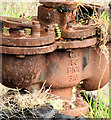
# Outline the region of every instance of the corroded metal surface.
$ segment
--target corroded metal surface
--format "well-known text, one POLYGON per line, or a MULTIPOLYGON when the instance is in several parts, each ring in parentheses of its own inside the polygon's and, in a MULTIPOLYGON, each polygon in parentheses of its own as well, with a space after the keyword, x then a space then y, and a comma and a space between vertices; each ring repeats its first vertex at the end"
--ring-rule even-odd
POLYGON ((19 19, 21 18, 17 18, 5 17, 0 17, 0 22, 3 22, 4 24, 4 26, 11 28, 19 28, 24 27, 31 28, 32 26, 32 21, 28 20, 25 18, 19 19))
POLYGON ((41 36, 42 37, 34 38, 28 38, 24 37, 26 38, 22 38, 18 37, 20 38, 16 37, 9 37, 3 36, 2 39, 2 43, 3 45, 18 46, 38 46, 50 44, 54 42, 55 41, 54 34, 53 36, 51 35, 46 34, 44 35, 43 33, 43 37, 41 33, 41 36))
MULTIPOLYGON (((72 88, 80 83, 80 81, 84 81, 83 82, 81 89, 88 90, 95 90, 98 88, 98 84, 101 78, 101 83, 100 87, 102 87, 108 82, 111 71, 109 71, 109 64, 104 72, 104 70, 107 62, 104 55, 100 51, 99 46, 95 44, 99 41, 97 41, 96 30, 96 24, 90 19, 86 25, 80 25, 76 24, 76 17, 75 11, 77 3, 75 2, 45 2, 39 6, 38 17, 38 21, 36 20, 29 21, 25 19, 19 19, 3 17, 0 17, 0 21, 3 21, 3 26, 9 27, 9 36, 4 35, 1 28, 0 35, 3 35, 1 44, 0 49, 1 49, 0 53, 4 54, 1 56, 2 64, 2 80, 3 84, 9 87, 16 87, 23 88, 32 89, 34 85, 40 89, 45 80, 46 82, 46 88, 52 85, 52 93, 58 95, 63 99, 71 99, 72 93, 72 88), (54 24, 58 24, 60 29, 62 33, 61 39, 55 41, 55 31, 54 24), (29 28, 31 30, 30 37, 26 37, 25 28, 29 28)), ((74 110, 66 110, 60 112, 70 115, 75 114, 75 116, 80 116, 79 111, 86 115, 88 112, 88 105, 80 100, 75 101, 82 104, 74 110)), ((107 46, 110 52, 111 44, 108 42, 107 46)), ((92 9, 88 8, 91 13, 92 9)), ((109 62, 111 63, 111 58, 109 62)))
MULTIPOLYGON (((72 87, 76 85, 82 80, 84 81, 83 84, 83 89, 90 90, 96 90, 98 86, 99 81, 102 75, 105 68, 106 62, 106 60, 103 54, 101 56, 101 60, 100 57, 99 49, 98 51, 93 48, 83 48, 81 49, 74 49, 70 51, 61 50, 58 51, 47 55, 47 63, 48 67, 47 74, 47 83, 49 86, 52 85, 52 88, 68 88, 69 86, 72 87), (99 74, 98 72, 99 70, 99 74), (62 64, 63 63, 65 64, 62 64)), ((102 87, 108 82, 109 78, 109 70, 108 72, 109 63, 107 67, 107 68, 104 74, 102 79, 101 86, 102 87)), ((62 97, 62 94, 61 95, 62 97)))
POLYGON ((71 2, 72 1, 67 2, 69 1, 65 1, 53 2, 47 2, 43 1, 45 2, 39 2, 42 4, 47 7, 51 8, 55 8, 55 10, 58 6, 63 5, 65 6, 63 7, 70 7, 71 9, 75 9, 77 4, 79 3, 73 1, 71 2))
POLYGON ((96 37, 87 39, 81 41, 81 40, 67 41, 57 42, 57 45, 58 49, 64 49, 77 48, 89 47, 95 45, 97 42, 97 38, 96 37))
POLYGON ((79 26, 75 27, 77 26, 73 27, 70 31, 70 27, 68 30, 68 27, 66 31, 66 29, 62 29, 61 32, 62 32, 62 36, 65 38, 68 38, 79 39, 77 38, 81 39, 90 37, 96 35, 96 25, 86 25, 88 26, 83 25, 85 26, 80 27, 82 26, 77 27, 79 26))
POLYGON ((65 6, 64 3, 60 3, 62 4, 56 6, 57 7, 53 7, 53 1, 52 3, 42 3, 46 6, 39 6, 38 13, 38 18, 40 22, 41 25, 46 26, 48 24, 52 25, 55 24, 59 24, 59 27, 61 31, 63 39, 64 38, 69 38, 78 39, 82 38, 81 39, 90 37, 96 35, 96 27, 97 27, 91 19, 89 19, 87 25, 76 25, 76 16, 77 18, 76 14, 77 10, 76 12, 76 6, 75 8, 71 8, 71 4, 74 5, 70 2, 69 1, 70 5, 69 6, 65 6), (63 8, 60 8, 60 13, 58 10, 60 6, 60 5, 62 6, 63 4, 63 8), (67 9, 64 11, 62 11, 62 9, 67 9), (52 4, 52 8, 51 6, 50 4, 52 4), (45 5, 47 4, 47 6, 45 5))
MULTIPOLYGON (((107 61, 104 54, 101 53, 99 48, 97 46, 96 49, 92 48, 88 48, 84 50, 83 51, 83 64, 84 62, 83 67, 83 86, 82 84, 83 89, 88 90, 94 90, 98 89, 98 85, 101 78, 101 83, 100 87, 103 87, 107 82, 108 84, 109 79, 110 79, 109 75, 111 74, 109 70, 109 64, 107 64, 107 62, 111 62, 111 61, 107 61)), ((108 47, 111 45, 109 44, 107 47, 108 47)))
POLYGON ((78 105, 73 109, 69 109, 62 111, 60 111, 60 113, 65 114, 71 116, 75 116, 75 117, 84 115, 88 115, 89 111, 89 107, 87 103, 80 97, 79 96, 76 100, 75 105, 78 105))
POLYGON ((8 36, 3 34, 2 39, 2 43, 3 45, 16 46, 39 46, 53 43, 55 41, 55 37, 54 28, 53 28, 50 26, 48 26, 42 29, 41 30, 40 25, 38 21, 29 21, 28 20, 29 24, 26 19, 19 19, 18 17, 16 21, 16 18, 2 17, 0 19, 2 21, 3 25, 3 26, 11 28, 9 30, 9 34, 8 36), (31 26, 30 27, 31 32, 30 37, 26 37, 26 34, 24 28, 27 28, 27 26, 31 26), (24 25, 21 21, 23 21, 27 23, 26 25, 25 23, 24 25), (13 28, 18 28, 19 25, 20 27, 20 29, 15 29, 13 28), (6 22, 4 19, 4 18, 8 20, 6 22), (11 23, 10 21, 11 19, 11 23), (14 25, 13 23, 14 21, 14 25))
POLYGON ((38 82, 40 82, 40 80, 44 80, 45 78, 45 71, 46 67, 45 62, 45 55, 37 55, 27 56, 24 58, 19 58, 14 55, 4 54, 1 56, 0 56, 2 60, 2 84, 3 84, 9 87, 16 88, 14 87, 22 88, 26 88, 30 87, 32 83, 34 84, 38 82))
MULTIPOLYGON (((37 47, 36 46, 34 47, 22 47, 22 44, 21 47, 7 46, 0 46, 0 50, 1 49, 3 50, 0 52, 7 54, 21 54, 28 55, 39 54, 43 54, 47 53, 52 52, 57 49, 65 49, 78 48, 87 47, 95 45, 97 41, 96 38, 97 37, 93 38, 92 38, 85 40, 81 41, 79 40, 64 42, 66 41, 56 42, 50 45, 37 47)), ((22 42, 20 39, 17 39, 21 41, 19 44, 19 45, 23 43, 22 42)), ((9 44, 7 45, 12 45, 8 42, 10 41, 6 42, 9 44)))
POLYGON ((39 6, 38 11, 38 17, 40 24, 46 26, 48 24, 56 24, 54 23, 59 24, 60 29, 61 28, 66 26, 68 22, 75 20, 74 19, 73 13, 71 12, 59 13, 56 9, 44 7, 45 6, 39 6))
POLYGON ((39 54, 43 54, 52 52, 56 49, 57 45, 55 44, 50 45, 41 47, 14 47, 0 46, 0 49, 2 49, 2 53, 7 54, 15 54, 18 55, 16 54, 30 55, 39 54))
MULTIPOLYGON (((67 88, 72 87, 76 85, 82 80, 84 81, 83 84, 83 89, 88 90, 93 90, 97 89, 99 81, 103 73, 106 63, 106 61, 104 55, 101 56, 101 60, 100 58, 100 54, 98 54, 96 50, 93 49, 95 48, 84 48, 82 49, 75 49, 71 51, 60 50, 52 53, 46 54, 46 55, 45 59, 39 59, 39 62, 36 62, 38 60, 35 60, 35 64, 37 63, 38 64, 42 62, 44 60, 45 62, 46 70, 45 72, 43 68, 45 78, 40 80, 47 80, 46 84, 48 86, 52 85, 52 88, 60 90, 60 88, 67 88), (101 61, 101 65, 100 63, 101 61), (99 74, 98 72, 99 70, 99 74)), ((10 65, 13 69, 17 69, 16 71, 23 76, 25 76, 21 79, 23 79, 22 84, 26 82, 28 80, 24 77, 30 74, 26 72, 27 70, 27 67, 25 68, 25 66, 27 66, 31 66, 27 64, 25 64, 25 60, 26 58, 30 65, 31 57, 35 58, 33 57, 35 56, 25 56, 27 57, 22 59, 18 58, 15 57, 17 56, 7 55, 3 55, 3 70, 4 68, 3 73, 5 73, 4 77, 8 72, 10 73, 8 75, 11 77, 5 77, 3 78, 3 83, 4 85, 4 81, 8 86, 12 86, 10 85, 13 84, 8 82, 8 78, 12 79, 12 73, 14 77, 16 73, 15 70, 10 69, 10 65), (18 62, 16 61, 21 61, 22 65, 20 63, 19 66, 23 66, 23 64, 25 65, 24 67, 25 73, 21 73, 20 71, 22 70, 18 69, 17 70, 18 62), (4 57, 8 56, 9 57, 5 60, 4 61, 4 57), (29 61, 28 59, 29 58, 30 58, 29 61)), ((102 87, 108 82, 109 78, 109 73, 108 68, 107 68, 104 75, 103 76, 101 86, 102 87)), ((58 94, 62 97, 63 97, 63 93, 60 94, 62 95, 58 94)), ((72 95, 71 92, 67 97, 72 95)), ((18 80, 16 80, 15 83, 17 82, 18 84, 18 80)), ((19 79, 19 75, 18 78, 15 79, 19 79)), ((28 87, 26 86, 24 85, 24 87, 28 87)), ((33 81, 32 77, 31 80, 33 81)), ((27 85, 30 86, 30 84, 27 85)), ((16 86, 15 84, 14 88, 16 86)))
POLYGON ((82 65, 82 58, 81 56, 82 54, 80 49, 74 49, 76 50, 68 51, 62 50, 56 51, 53 53, 47 55, 47 60, 46 62, 48 71, 47 69, 47 85, 52 85, 52 88, 64 88, 73 87, 73 86, 78 84, 79 83, 81 79, 82 65))

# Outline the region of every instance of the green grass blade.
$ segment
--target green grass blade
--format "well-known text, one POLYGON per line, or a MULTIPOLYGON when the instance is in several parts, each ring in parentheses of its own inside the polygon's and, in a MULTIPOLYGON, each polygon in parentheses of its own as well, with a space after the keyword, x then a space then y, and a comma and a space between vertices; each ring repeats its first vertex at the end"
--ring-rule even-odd
POLYGON ((32 16, 30 16, 26 18, 29 20, 32 20, 32 16))
POLYGON ((2 3, 2 15, 6 16, 4 15, 6 15, 5 8, 3 2, 2 3))
POLYGON ((106 8, 102 13, 100 17, 102 18, 106 18, 106 8))
POLYGON ((10 13, 10 17, 13 17, 13 8, 11 8, 10 13))
POLYGON ((0 11, 0 16, 2 16, 2 11, 0 11))
POLYGON ((84 13, 86 16, 93 20, 95 19, 91 16, 85 13, 84 13))
POLYGON ((7 17, 8 16, 11 9, 10 7, 7 13, 7 17))
POLYGON ((23 4, 22 0, 21 1, 21 13, 23 16, 23 4))
POLYGON ((93 14, 92 14, 94 18, 95 14, 95 11, 93 9, 93 14))

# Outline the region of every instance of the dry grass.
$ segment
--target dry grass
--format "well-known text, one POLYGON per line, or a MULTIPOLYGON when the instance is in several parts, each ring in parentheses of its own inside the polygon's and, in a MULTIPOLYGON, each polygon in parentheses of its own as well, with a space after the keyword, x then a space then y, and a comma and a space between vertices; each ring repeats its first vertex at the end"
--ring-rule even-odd
MULTIPOLYGON (((108 43, 109 37, 109 15, 107 15, 106 11, 107 10, 103 11, 101 15, 97 15, 99 14, 95 11, 95 13, 92 17, 93 21, 94 19, 95 24, 97 24, 97 26, 100 30, 99 36, 100 34, 99 38, 99 42, 100 54, 102 55, 103 54, 105 56, 106 60, 106 64, 103 72, 101 77, 99 81, 97 94, 96 101, 95 113, 94 118, 96 117, 97 111, 97 104, 99 93, 100 88, 102 79, 105 73, 109 66, 109 52, 107 47, 106 46, 107 41, 108 43)), ((101 63, 101 58, 100 60, 100 65, 101 63)))
POLYGON ((89 16, 90 20, 91 18, 95 24, 96 24, 98 29, 99 29, 98 36, 97 36, 99 41, 100 55, 100 65, 101 63, 101 55, 103 54, 105 56, 106 60, 106 64, 101 77, 99 81, 96 100, 95 110, 94 119, 96 118, 97 112, 97 104, 99 93, 100 88, 101 84, 101 82, 106 71, 109 67, 109 53, 108 49, 106 45, 109 39, 109 16, 106 11, 108 10, 105 10, 99 15, 96 11, 94 7, 94 12, 92 16, 89 16))
MULTIPOLYGON (((49 98, 50 96, 50 100, 56 99, 60 99, 59 98, 58 96, 55 96, 49 92, 50 90, 51 89, 46 90, 45 91, 43 86, 42 89, 39 91, 36 90, 32 93, 31 94, 28 90, 27 92, 29 93, 25 94, 20 94, 19 90, 14 91, 13 90, 11 94, 11 92, 7 92, 6 94, 2 96, 0 109, 3 109, 4 112, 7 116, 9 118, 16 115, 17 114, 16 118, 17 116, 18 118, 18 116, 23 118, 25 117, 24 110, 25 108, 26 110, 26 108, 30 110, 31 109, 33 110, 37 108, 37 109, 41 107, 41 106, 45 106, 47 102, 48 103, 49 102, 49 98), (21 113, 23 114, 18 114, 21 113)), ((34 118, 38 117, 33 113, 35 112, 31 113, 36 117, 34 118)))
MULTIPOLYGON (((37 109, 43 106, 46 106, 46 103, 48 103, 52 105, 53 105, 54 109, 59 110, 64 110, 65 108, 65 103, 68 102, 66 103, 70 104, 71 108, 74 108, 75 106, 73 102, 74 102, 74 99, 72 103, 72 101, 64 100, 60 99, 60 97, 52 94, 51 95, 50 88, 46 90, 45 87, 45 82, 40 90, 36 90, 32 93, 31 94, 28 90, 27 92, 26 90, 27 94, 20 94, 19 89, 15 89, 12 91, 6 92, 3 96, 2 94, 0 109, 3 109, 4 112, 7 116, 9 119, 11 116, 15 116, 17 113, 17 115, 22 112, 22 115, 22 116, 20 115, 18 116, 24 117, 25 117, 24 113, 24 109, 30 109, 30 108, 34 110, 35 109, 37 109), (7 113, 11 113, 9 115, 9 117, 7 113)), ((34 114, 33 112, 34 116, 36 116, 35 113, 34 114)))

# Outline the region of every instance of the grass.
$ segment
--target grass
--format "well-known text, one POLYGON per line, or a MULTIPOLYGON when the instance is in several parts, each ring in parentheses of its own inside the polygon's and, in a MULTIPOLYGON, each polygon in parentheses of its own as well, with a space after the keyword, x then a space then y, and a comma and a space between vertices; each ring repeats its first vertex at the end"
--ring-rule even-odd
MULTIPOLYGON (((97 15, 99 14, 95 11, 94 11, 92 16, 91 17, 91 18, 97 26, 100 31, 99 32, 99 36, 98 38, 99 42, 100 54, 102 55, 103 54, 105 56, 106 60, 106 65, 103 72, 101 77, 99 81, 97 95, 97 97, 95 105, 95 110, 94 119, 98 114, 97 108, 97 104, 98 98, 100 101, 99 96, 99 92, 101 84, 101 82, 106 70, 108 69, 109 65, 109 52, 106 46, 106 42, 107 44, 109 37, 108 39, 109 31, 109 16, 110 15, 106 14, 106 10, 104 10, 101 15, 97 15)), ((100 60, 100 65, 101 63, 101 59, 100 60)), ((104 117, 104 113, 103 116, 101 117, 104 117)), ((100 55, 100 59, 101 57, 100 55)), ((99 105, 101 105, 100 103, 99 105)))
POLYGON ((14 14, 13 12, 14 10, 12 5, 8 10, 9 11, 5 11, 5 7, 3 1, 2 4, 1 8, 2 8, 0 12, 0 16, 7 16, 12 17, 19 18, 20 14, 23 14, 23 5, 21 0, 21 9, 17 10, 14 14))
MULTIPOLYGON (((61 97, 51 94, 51 90, 50 88, 46 90, 45 87, 45 82, 40 90, 34 90, 33 94, 32 92, 31 94, 28 90, 27 93, 29 94, 20 94, 19 89, 13 89, 13 91, 10 91, 3 95, 2 96, 0 108, 1 111, 2 109, 4 113, 1 115, 5 114, 8 118, 15 116, 16 115, 18 115, 15 117, 19 117, 18 114, 21 113, 22 111, 22 114, 20 115, 22 118, 27 117, 24 114, 24 110, 27 109, 33 109, 31 110, 37 109, 43 106, 46 106, 46 103, 48 103, 54 107, 54 109, 59 110, 64 110, 65 108, 65 103, 68 102, 72 107, 73 108, 76 106, 71 102, 73 101, 63 100, 59 98, 61 97), (17 114, 15 113, 19 113, 17 114)), ((33 115, 35 114, 34 112, 33 115)))
MULTIPOLYGON (((63 110, 65 109, 64 104, 68 100, 63 100, 59 98, 61 97, 51 94, 50 92, 50 88, 46 90, 45 87, 45 82, 44 84, 40 90, 36 90, 32 93, 31 94, 28 90, 27 93, 29 94, 20 94, 19 89, 14 89, 11 94, 11 92, 7 92, 3 97, 1 101, 1 104, 0 109, 3 109, 4 112, 7 116, 9 118, 16 115, 16 113, 22 113, 21 117, 27 117, 24 114, 24 109, 26 109, 26 108, 30 110, 30 109, 35 110, 33 109, 39 108, 46 105, 46 103, 53 105, 54 109, 59 110, 63 110)), ((97 113, 95 117, 96 118, 109 118, 110 110, 109 106, 108 105, 108 98, 106 98, 103 105, 103 98, 101 94, 101 92, 99 92, 98 100, 97 105, 97 113)), ((82 91, 83 96, 85 96, 85 99, 89 106, 90 111, 88 115, 87 116, 83 115, 84 117, 89 118, 94 118, 96 102, 96 98, 95 100, 91 95, 91 97, 89 100, 86 92, 87 91, 82 91), (93 107, 92 105, 93 103, 93 107)), ((77 107, 73 104, 72 107, 73 108, 77 107)), ((72 103, 68 101, 71 105, 72 103)))
POLYGON ((100 90, 101 82, 106 70, 108 69, 109 65, 109 52, 107 47, 106 44, 108 42, 109 38, 109 14, 106 13, 107 10, 105 10, 100 14, 99 15, 95 9, 94 7, 93 11, 92 16, 91 16, 87 14, 86 14, 89 19, 93 20, 93 23, 97 25, 97 37, 98 41, 99 45, 98 43, 100 50, 100 65, 101 63, 101 55, 103 54, 105 56, 106 60, 106 65, 104 69, 101 77, 99 81, 97 93, 97 97, 95 101, 94 102, 95 106, 93 110, 91 107, 91 103, 89 101, 88 104, 89 102, 90 112, 90 116, 93 118, 106 118, 110 116, 108 116, 109 112, 108 108, 107 108, 105 104, 103 107, 103 103, 102 105, 100 97, 99 93, 100 95, 100 90), (99 105, 98 103, 99 101, 99 105))
POLYGON ((108 105, 108 102, 109 98, 107 97, 104 102, 103 104, 103 98, 101 94, 101 90, 99 93, 98 99, 97 106, 96 105, 96 99, 94 99, 91 95, 91 97, 89 100, 87 94, 86 95, 86 91, 82 91, 81 93, 83 97, 84 96, 85 97, 85 101, 88 103, 90 111, 88 115, 86 116, 83 115, 84 117, 89 118, 94 118, 94 115, 96 119, 97 118, 109 118, 110 116, 109 117, 110 113, 110 109, 108 105), (95 107, 98 107, 97 108, 97 112, 96 117, 95 114, 95 107))
MULTIPOLYGON (((107 47, 106 46, 107 41, 108 43, 109 37, 109 13, 108 15, 105 9, 101 14, 98 14, 96 10, 95 9, 94 7, 93 12, 91 16, 88 13, 88 12, 81 3, 82 2, 79 2, 76 8, 77 19, 77 24, 82 25, 86 25, 82 23, 86 23, 87 25, 87 21, 84 20, 84 16, 80 7, 84 8, 87 13, 88 14, 84 14, 87 16, 87 19, 91 19, 93 22, 97 27, 97 34, 98 44, 100 51, 100 65, 101 63, 101 55, 103 54, 105 56, 106 60, 106 65, 104 69, 101 77, 99 81, 97 93, 97 96, 95 100, 93 100, 92 96, 90 100, 90 102, 87 97, 86 95, 86 99, 89 105, 90 111, 88 116, 85 117, 94 118, 94 119, 97 118, 107 118, 111 117, 110 112, 111 108, 109 108, 106 104, 108 100, 108 97, 105 101, 104 105, 103 106, 102 99, 102 98, 100 90, 101 82, 106 70, 107 68, 108 70, 109 64, 109 52, 107 47), (81 15, 80 17, 79 14, 77 9, 78 9, 79 9, 81 15), (94 105, 94 108, 92 108, 92 101, 94 105), (81 18, 80 20, 79 17, 81 18)), ((85 93, 84 94, 85 96, 85 93)))
POLYGON ((12 5, 8 10, 7 12, 5 9, 5 7, 3 1, 1 4, 0 16, 4 16, 18 18, 23 17, 24 19, 24 17, 28 19, 28 20, 32 20, 32 16, 30 16, 26 17, 24 13, 23 3, 22 0, 20 2, 20 6, 18 10, 15 12, 14 13, 14 9, 12 5))
MULTIPOLYGON (((42 90, 37 91, 39 90, 36 90, 32 93, 31 93, 27 91, 29 93, 27 94, 23 94, 21 95, 19 91, 20 90, 13 90, 12 94, 9 92, 8 92, 4 95, 3 95, 1 103, 0 109, 3 109, 4 113, 7 117, 8 118, 12 117, 16 115, 16 113, 18 113, 16 117, 20 117, 19 116, 18 114, 22 112, 22 114, 20 116, 23 118, 27 117, 24 115, 24 111, 26 108, 30 110, 30 109, 34 110, 34 109, 42 107, 40 106, 45 106, 47 101, 48 104, 48 100, 50 96, 50 100, 57 99, 60 97, 56 96, 55 96, 49 93, 50 89, 45 90, 44 87, 44 86, 40 89, 42 90)), ((33 115, 35 114, 33 113, 32 113, 33 115)), ((36 116, 35 117, 36 119, 36 116)))

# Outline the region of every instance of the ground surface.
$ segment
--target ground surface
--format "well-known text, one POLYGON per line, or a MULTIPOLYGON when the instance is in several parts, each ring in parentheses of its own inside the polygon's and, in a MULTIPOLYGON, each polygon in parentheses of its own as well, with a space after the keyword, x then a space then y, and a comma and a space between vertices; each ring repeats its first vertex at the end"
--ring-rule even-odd
MULTIPOLYGON (((37 12, 37 4, 35 4, 35 2, 38 3, 36 1, 38 0, 21 0, 23 1, 24 9, 24 10, 28 12, 25 12, 29 14, 27 15, 32 14, 30 15, 35 15, 37 12)), ((109 1, 111 1, 111 0, 74 0, 77 1, 81 1, 85 3, 90 3, 102 5, 106 7, 108 6, 109 1)), ((111 85, 109 83, 101 89, 102 91, 103 98, 105 98, 109 96, 109 85, 111 89, 111 85)), ((12 0, 12 1, 10 0, 10 1, 6 0, 1 0, 5 2, 6 9, 7 8, 9 7, 6 7, 12 5, 12 3, 11 2, 13 1, 13 3, 15 6, 15 10, 17 6, 18 8, 18 3, 17 2, 18 0, 12 0)), ((0 95, 8 90, 10 89, 3 86, 0 84, 0 95)), ((97 91, 92 91, 92 93, 96 95, 97 91)))

